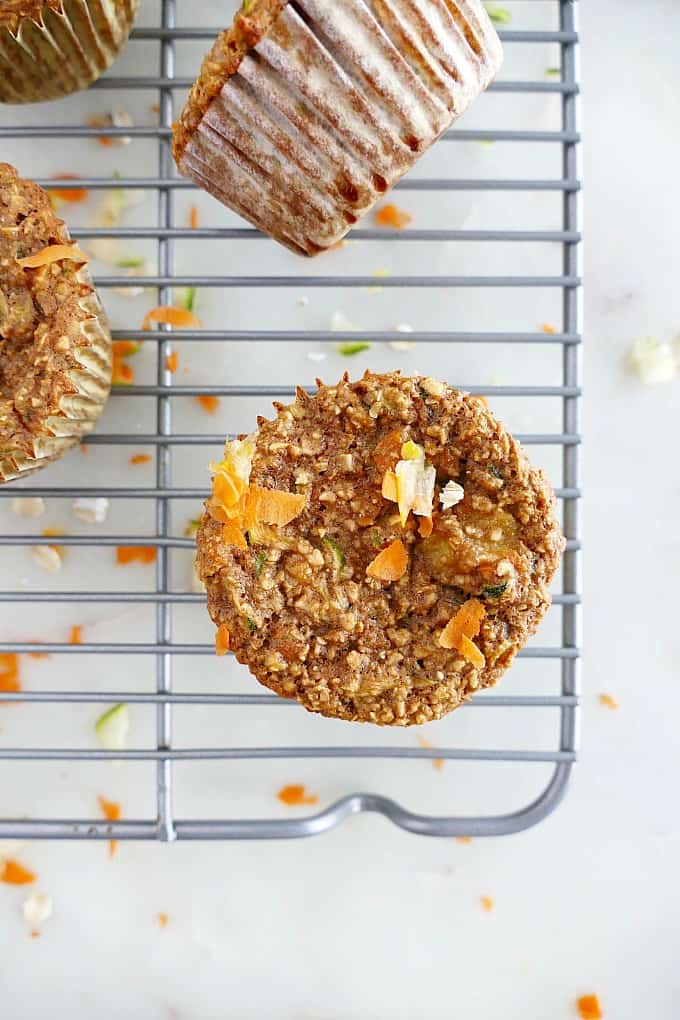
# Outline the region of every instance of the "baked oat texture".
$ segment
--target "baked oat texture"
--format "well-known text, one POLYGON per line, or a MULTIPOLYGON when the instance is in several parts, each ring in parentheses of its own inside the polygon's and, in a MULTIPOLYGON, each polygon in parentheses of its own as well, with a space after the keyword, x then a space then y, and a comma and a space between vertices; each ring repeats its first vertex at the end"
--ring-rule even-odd
POLYGON ((367 374, 360 381, 320 387, 313 397, 300 390, 292 406, 277 405, 274 421, 259 419, 250 484, 305 495, 304 512, 285 527, 256 526, 244 551, 224 541, 223 527, 206 512, 199 527, 197 566, 207 590, 209 612, 216 625, 226 625, 234 654, 264 686, 322 715, 385 725, 410 725, 435 720, 461 705, 473 692, 494 685, 539 624, 550 605, 549 586, 565 545, 555 515, 555 498, 543 473, 530 465, 523 450, 481 400, 430 378, 367 374), (403 529, 394 503, 382 498, 381 487, 390 449, 409 439, 424 447, 426 460, 437 469, 432 535, 422 539, 412 514, 403 529), (439 635, 462 603, 473 597, 486 609, 476 644, 486 658, 484 668, 477 669, 457 651, 439 646, 439 635), (402 579, 389 583, 367 577, 366 569, 377 553, 398 538, 408 550, 408 567, 402 579), (440 509, 439 493, 450 479, 464 486, 464 500, 449 510, 440 509))
POLYGON ((249 0, 209 51, 174 131, 174 155, 181 173, 266 233, 299 254, 311 256, 331 247, 398 181, 489 84, 502 63, 501 43, 480 0, 249 0))
POLYGON ((46 193, 32 182, 21 179, 14 167, 0 162, 0 482, 40 466, 78 442, 80 437, 92 429, 109 392, 111 377, 111 345, 105 317, 86 267, 72 260, 62 260, 34 269, 23 268, 16 260, 39 252, 48 246, 71 243, 64 223, 55 216, 46 193))

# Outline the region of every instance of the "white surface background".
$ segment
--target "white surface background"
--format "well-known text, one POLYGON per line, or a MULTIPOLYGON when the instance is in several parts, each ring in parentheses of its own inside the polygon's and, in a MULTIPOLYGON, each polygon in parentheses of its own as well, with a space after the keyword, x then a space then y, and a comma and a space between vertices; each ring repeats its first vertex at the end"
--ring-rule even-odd
MULTIPOLYGON (((608 1018, 674 1020, 680 1009, 680 919, 677 721, 680 703, 676 580, 679 564, 677 434, 678 382, 649 390, 627 375, 622 360, 629 342, 648 333, 671 340, 679 329, 677 168, 680 163, 678 117, 680 9, 672 0, 595 0, 582 4, 587 247, 586 642, 582 756, 566 800, 544 824, 519 836, 462 844, 409 837, 377 818, 362 817, 317 840, 291 843, 158 846, 126 843, 111 863, 102 844, 32 844, 20 854, 55 900, 55 915, 33 942, 19 911, 23 891, 0 887, 0 1003, 7 1018, 155 1018, 252 1017, 376 1020, 414 1016, 554 1020, 571 1017, 576 995, 598 992, 608 1018), (622 707, 611 713, 596 703, 599 691, 612 692, 622 707), (171 914, 169 927, 160 932, 154 917, 159 910, 171 914), (491 915, 479 908, 482 894, 496 900, 491 915)), ((95 794, 126 792, 126 810, 138 789, 138 815, 150 811, 151 775, 96 766, 83 786, 58 766, 27 781, 17 765, 0 769, 0 814, 19 813, 29 797, 32 813, 91 813, 95 794)), ((477 808, 482 793, 495 808, 494 789, 510 797, 516 774, 508 764, 464 790, 468 772, 449 764, 440 776, 425 762, 398 776, 408 806, 477 808)), ((268 777, 271 788, 300 776, 329 800, 346 790, 335 774, 285 765, 285 774, 268 777)), ((45 710, 37 732, 20 721, 24 708, 12 710, 21 739, 63 743, 63 709, 45 710)), ((64 672, 53 658, 35 684, 78 685, 78 665, 64 672)), ((523 323, 520 293, 511 328, 533 328, 552 312, 540 304, 523 323)), ((98 105, 93 92, 68 107, 64 122, 79 122, 98 105)), ((63 627, 82 620, 65 616, 41 622, 41 632, 63 639, 63 627)), ((518 430, 541 429, 519 406, 508 415, 518 430)), ((476 737, 471 709, 455 731, 458 743, 476 737)), ((91 615, 92 640, 105 640, 113 622, 91 615)), ((243 810, 241 780, 229 775, 230 808, 243 810)), ((1 154, 28 171, 25 150, 14 144, 1 154)), ((187 622, 189 640, 209 634, 202 618, 187 622)), ((358 324, 381 327, 368 300, 358 324)), ((8 614, 2 640, 24 638, 8 614)), ((512 365, 494 366, 485 379, 508 378, 512 365)), ((151 737, 145 721, 137 718, 136 744, 151 737)), ((491 177, 496 149, 479 147, 491 177)), ((517 176, 540 176, 533 164, 511 168, 517 176)), ((193 788, 182 791, 193 806, 208 794, 193 788)), ((552 729, 541 730, 533 739, 551 747, 552 729)), ((528 670, 520 682, 513 690, 535 690, 528 670)), ((214 742, 210 713, 205 713, 206 743, 214 742)), ((125 619, 126 637, 144 623, 125 619)), ((533 716, 516 731, 520 747, 533 716)), ((531 796, 528 780, 514 807, 531 796)), ((368 787, 389 779, 376 770, 368 787)), ((523 377, 548 365, 522 366, 523 377)), ((219 689, 218 673, 201 688, 219 689)), ((294 294, 282 313, 293 319, 294 294)), ((89 726, 90 710, 73 719, 89 726)), ((44 588, 44 575, 25 582, 44 588)), ((543 6, 516 3, 514 11, 543 6)), ((443 260, 436 270, 456 272, 443 260)), ((103 161, 92 174, 111 170, 103 161)))

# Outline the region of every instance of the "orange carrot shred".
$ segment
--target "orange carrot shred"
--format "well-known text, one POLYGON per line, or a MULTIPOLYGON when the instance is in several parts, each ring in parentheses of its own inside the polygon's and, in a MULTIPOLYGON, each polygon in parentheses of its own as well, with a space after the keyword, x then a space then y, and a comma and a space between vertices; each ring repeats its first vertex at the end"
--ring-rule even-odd
MULTIPOLYGON (((67 189, 55 188, 49 188, 48 193, 56 197, 63 202, 75 204, 80 203, 88 198, 88 189, 80 188, 67 189)), ((76 180, 80 179, 77 174, 69 173, 52 174, 52 180, 76 180)))
POLYGON ((541 326, 541 331, 546 334, 550 335, 554 335, 558 333, 558 329, 550 324, 548 323, 543 323, 541 326))
POLYGON ((121 546, 116 548, 116 561, 118 565, 126 565, 136 561, 146 565, 155 562, 156 558, 156 548, 152 546, 121 546))
POLYGON ((476 599, 469 599, 461 605, 442 632, 439 638, 440 647, 459 650, 476 668, 483 668, 485 661, 483 654, 470 639, 476 637, 479 633, 486 610, 482 603, 476 599))
POLYGON ((216 632, 215 641, 215 650, 217 656, 224 656, 230 648, 230 634, 228 629, 225 624, 221 624, 216 632))
POLYGON ((490 897, 485 895, 480 897, 480 901, 483 909, 487 912, 491 912, 494 908, 494 900, 490 897))
POLYGON ((166 928, 170 920, 169 915, 165 912, 159 912, 157 915, 157 921, 160 928, 162 929, 166 928))
POLYGON ((597 995, 589 994, 580 997, 576 1002, 576 1007, 582 1020, 600 1020, 604 1015, 597 995))
POLYGON ((384 581, 395 581, 400 579, 406 572, 408 561, 408 554, 401 540, 397 539, 391 543, 388 547, 380 552, 369 564, 366 569, 367 576, 384 581))
POLYGON ((429 517, 420 517, 418 523, 418 529, 420 537, 427 538, 431 536, 433 529, 433 521, 431 516, 429 517))
POLYGON ((184 328, 192 327, 201 328, 202 324, 200 319, 192 312, 187 309, 177 306, 158 306, 149 311, 145 316, 143 322, 142 329, 146 331, 150 330, 152 323, 168 324, 175 327, 184 328))
POLYGON ((21 691, 21 686, 19 678, 19 661, 17 653, 0 653, 0 691, 8 693, 16 693, 21 691))
POLYGON ((179 355, 177 351, 173 351, 167 356, 166 361, 166 368, 170 373, 174 374, 177 370, 179 366, 179 355))
POLYGON ((270 489, 263 489, 253 486, 251 491, 256 501, 256 517, 258 522, 279 526, 284 526, 300 515, 307 501, 307 497, 303 495, 270 489))
POLYGON ((291 784, 284 787, 278 791, 277 796, 280 801, 288 806, 295 806, 314 805, 320 802, 318 796, 307 793, 305 785, 299 784, 291 784))
POLYGON ((199 225, 199 218, 198 207, 193 203, 190 208, 189 217, 189 224, 190 228, 194 230, 198 229, 199 225))
POLYGON ((244 550, 248 548, 243 529, 237 520, 227 520, 224 524, 222 536, 223 540, 226 544, 233 545, 240 549, 244 550))
POLYGON ((81 443, 79 449, 80 447, 80 450, 81 454, 85 455, 89 454, 89 449, 90 449, 88 445, 84 443, 81 443))
POLYGON ((23 885, 35 883, 37 875, 31 871, 25 868, 19 863, 12 859, 6 859, 3 865, 0 861, 0 881, 13 885, 23 885))
POLYGON ((127 340, 118 340, 112 342, 112 348, 114 355, 123 358, 131 356, 139 352, 142 346, 142 341, 138 342, 127 340))
POLYGON ((388 203, 376 211, 375 216, 375 221, 378 226, 389 227, 398 230, 402 230, 411 223, 413 218, 409 213, 392 203, 388 203))
POLYGON ((74 244, 67 244, 48 245, 40 251, 28 256, 16 259, 17 264, 24 269, 32 269, 41 267, 58 261, 71 260, 84 264, 89 262, 89 257, 74 244))
POLYGON ((207 413, 212 415, 217 411, 220 402, 218 396, 208 395, 201 395, 196 397, 196 400, 207 413))
POLYGON ((614 697, 610 694, 604 693, 598 694, 598 699, 601 706, 607 708, 611 710, 616 710, 619 708, 619 704, 614 697))
POLYGON ((467 635, 463 634, 460 638, 460 645, 458 649, 469 662, 477 669, 483 669, 486 661, 482 652, 467 635))
MULTIPOLYGON (((116 822, 120 820, 122 815, 122 810, 121 805, 117 802, 111 801, 100 795, 98 798, 99 807, 107 821, 112 822, 116 822)), ((111 858, 115 855, 117 847, 117 840, 111 839, 109 842, 109 857, 111 858)))
POLYGON ((455 837, 456 842, 465 845, 470 845, 473 841, 472 837, 468 836, 459 836, 455 837))
POLYGON ((70 637, 70 643, 74 645, 82 644, 82 625, 75 625, 71 628, 70 637))
POLYGON ((398 502, 398 497, 397 476, 393 470, 387 470, 384 475, 381 490, 381 495, 386 499, 393 502, 398 502))
MULTIPOLYGON (((27 653, 29 657, 38 660, 51 658, 50 653, 38 651, 32 651, 27 653)), ((30 639, 32 643, 42 643, 40 639, 30 639)))
POLYGON ((37 930, 34 930, 30 932, 30 936, 32 939, 36 939, 41 937, 41 932, 37 930))
MULTIPOLYGON (((418 742, 422 748, 430 750, 434 749, 434 745, 432 744, 425 738, 420 735, 417 735, 418 742)), ((444 760, 440 758, 436 758, 431 760, 433 767, 438 771, 442 771, 444 764, 444 760)))
POLYGON ((151 462, 152 458, 149 454, 134 454, 129 459, 129 463, 132 465, 141 465, 146 464, 151 462))

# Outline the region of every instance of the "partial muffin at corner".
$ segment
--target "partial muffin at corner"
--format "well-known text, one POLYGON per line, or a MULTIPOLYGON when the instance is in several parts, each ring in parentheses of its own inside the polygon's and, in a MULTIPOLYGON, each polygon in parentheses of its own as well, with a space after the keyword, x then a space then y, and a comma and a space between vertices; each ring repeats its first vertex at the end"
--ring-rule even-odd
POLYGON ((38 185, 20 178, 12 166, 0 163, 0 483, 24 475, 61 455, 92 429, 107 399, 111 382, 111 341, 105 317, 86 266, 87 259, 71 241, 64 223, 55 217, 47 195, 38 185))
POLYGON ((110 66, 127 40, 140 6, 140 0, 4 0, 0 5, 0 102, 16 104, 56 99, 89 86, 110 66))
POLYGON ((489 84, 501 65, 502 45, 480 0, 299 0, 249 0, 209 51, 174 132, 174 153, 179 171, 266 233, 299 254, 314 255, 333 246, 413 165, 489 84))
POLYGON ((443 717, 476 691, 495 684, 539 624, 550 604, 549 586, 565 545, 556 519, 554 495, 542 472, 532 467, 520 446, 480 400, 430 378, 367 374, 359 381, 321 387, 313 397, 300 390, 292 406, 278 405, 274 421, 259 419, 257 433, 226 445, 224 461, 214 466, 213 492, 198 530, 197 568, 207 590, 209 612, 218 629, 218 648, 231 650, 265 686, 321 715, 386 725, 418 724, 443 717))

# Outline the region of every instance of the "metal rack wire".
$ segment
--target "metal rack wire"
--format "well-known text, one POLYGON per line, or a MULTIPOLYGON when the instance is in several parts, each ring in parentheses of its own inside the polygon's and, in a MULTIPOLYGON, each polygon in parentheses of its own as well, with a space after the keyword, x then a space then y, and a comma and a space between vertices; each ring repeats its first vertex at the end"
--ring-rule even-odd
MULTIPOLYGON (((34 819, 0 818, 0 838, 226 839, 287 838, 317 834, 360 812, 378 812, 408 831, 428 835, 494 835, 517 831, 539 821, 555 807, 564 792, 577 751, 580 621, 580 533, 581 233, 578 34, 575 0, 548 0, 559 12, 559 28, 553 31, 507 30, 501 33, 505 44, 558 43, 561 55, 560 77, 552 81, 500 81, 491 88, 497 92, 551 93, 560 97, 561 123, 554 130, 452 130, 446 141, 490 141, 560 146, 563 170, 559 179, 408 178, 399 185, 400 191, 462 191, 553 192, 563 195, 561 229, 533 230, 414 229, 389 236, 393 244, 436 241, 562 245, 563 263, 560 275, 395 275, 379 281, 384 288, 554 288, 562 293, 562 323, 559 332, 415 331, 408 340, 427 344, 511 345, 519 351, 549 344, 562 351, 561 376, 550 385, 466 386, 486 395, 559 398, 562 406, 562 432, 528 433, 519 437, 525 444, 562 448, 562 484, 557 490, 567 545, 556 606, 561 615, 561 644, 556 647, 527 647, 522 658, 559 661, 561 674, 559 695, 484 694, 472 700, 471 707, 559 709, 559 743, 553 750, 507 750, 463 747, 351 746, 177 747, 172 740, 173 707, 178 705, 253 706, 258 709, 286 704, 265 693, 174 693, 172 669, 177 656, 202 657, 214 651, 205 643, 180 643, 173 638, 173 607, 201 603, 204 596, 172 589, 168 562, 173 549, 191 549, 194 540, 172 535, 171 501, 199 501, 207 495, 203 488, 177 486, 173 480, 173 457, 178 448, 222 443, 222 434, 176 432, 173 428, 173 399, 179 396, 213 395, 235 399, 291 396, 293 388, 283 385, 178 385, 165 365, 171 340, 220 344, 328 342, 326 331, 237 329, 147 333, 137 330, 117 331, 116 337, 156 342, 156 383, 114 389, 113 399, 154 398, 155 430, 95 434, 86 441, 93 446, 150 445, 156 453, 154 486, 52 486, 40 475, 20 486, 0 486, 0 501, 16 495, 54 497, 104 496, 114 500, 151 500, 155 508, 154 536, 65 536, 58 541, 66 547, 154 544, 157 550, 155 586, 153 591, 0 590, 0 604, 52 606, 58 603, 105 603, 155 607, 155 640, 148 643, 125 642, 80 644, 1 642, 0 653, 40 651, 62 655, 153 656, 156 663, 155 692, 27 690, 2 696, 5 702, 60 705, 123 702, 156 706, 156 746, 113 752, 90 748, 0 746, 0 762, 76 762, 115 759, 154 762, 157 772, 156 817, 109 824, 96 819, 52 818, 34 819), (176 818, 173 803, 174 762, 295 759, 350 759, 354 758, 551 763, 554 772, 542 793, 527 806, 511 813, 456 816, 418 814, 380 794, 349 793, 319 813, 294 819, 176 818)), ((150 190, 157 194, 157 225, 75 229, 78 239, 105 237, 153 240, 157 245, 158 274, 144 279, 144 286, 157 288, 159 304, 171 304, 173 287, 230 288, 367 288, 376 282, 371 275, 323 275, 324 262, 314 263, 311 275, 303 263, 295 276, 180 275, 174 272, 175 245, 189 238, 226 241, 255 240, 258 235, 248 227, 202 227, 195 231, 174 225, 173 194, 192 186, 175 176, 168 141, 174 113, 174 94, 191 83, 175 75, 176 44, 183 40, 210 40, 213 30, 176 26, 176 0, 162 0, 160 26, 136 29, 132 39, 159 44, 159 75, 103 78, 96 89, 155 89, 160 109, 159 126, 115 128, 45 125, 0 127, 1 139, 52 139, 126 136, 158 140, 157 176, 85 179, 59 185, 97 190, 114 188, 150 190)), ((41 535, 0 535, 0 546, 27 546, 45 542, 41 535)), ((385 232, 363 226, 351 235, 358 241, 385 241, 385 232)), ((99 278, 101 288, 130 286, 129 276, 99 278)), ((394 332, 372 330, 366 338, 375 343, 394 341, 394 332)), ((336 333, 332 339, 352 341, 356 333, 336 333)))

